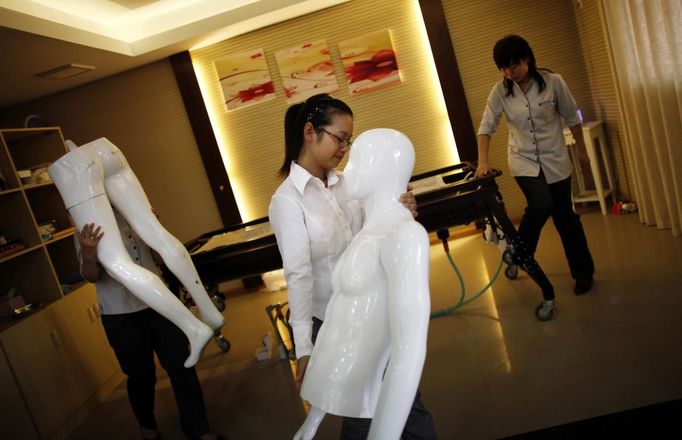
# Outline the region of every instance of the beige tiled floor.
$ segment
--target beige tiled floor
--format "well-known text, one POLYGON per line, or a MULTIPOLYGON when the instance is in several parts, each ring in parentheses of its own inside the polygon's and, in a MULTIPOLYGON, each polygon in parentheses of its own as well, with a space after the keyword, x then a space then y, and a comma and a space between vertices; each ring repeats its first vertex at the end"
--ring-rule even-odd
MULTIPOLYGON (((678 286, 682 265, 682 237, 641 225, 635 215, 616 217, 592 211, 582 216, 597 269, 593 291, 583 296, 575 296, 558 235, 551 224, 545 228, 536 257, 556 288, 558 308, 554 321, 538 322, 532 312, 541 299, 539 289, 523 272, 512 282, 501 275, 491 292, 453 314, 432 321, 421 388, 423 400, 433 414, 441 438, 489 439, 502 437, 682 397, 682 352, 679 340, 682 330, 682 289, 678 286)), ((233 343, 230 353, 222 354, 212 343, 199 366, 212 428, 232 439, 289 439, 306 414, 293 388, 288 362, 275 359, 259 364, 253 358, 262 336, 271 328, 263 307, 286 299, 286 291, 268 292, 264 289, 255 293, 229 292, 224 334, 233 343)), ((128 438, 138 434, 125 397, 124 387, 119 388, 75 431, 73 438, 128 438)), ((479 235, 451 241, 450 246, 470 293, 482 287, 491 277, 501 256, 496 248, 485 244, 479 235)), ((460 287, 439 245, 432 246, 431 290, 433 310, 456 303, 460 287)), ((172 394, 166 379, 160 379, 158 389, 157 415, 165 439, 181 438, 172 394)), ((339 422, 336 417, 326 418, 317 438, 338 438, 339 422)))

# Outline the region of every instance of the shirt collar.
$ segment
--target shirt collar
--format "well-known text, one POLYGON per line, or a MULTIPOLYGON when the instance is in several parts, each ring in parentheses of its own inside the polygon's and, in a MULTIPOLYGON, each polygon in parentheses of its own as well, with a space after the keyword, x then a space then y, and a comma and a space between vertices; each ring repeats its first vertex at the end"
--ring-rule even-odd
MULTIPOLYGON (((296 162, 292 161, 289 176, 298 192, 302 195, 308 183, 313 177, 307 170, 297 164, 296 162)), ((327 172, 327 182, 329 187, 330 187, 338 183, 342 174, 341 172, 335 169, 333 169, 327 172)))

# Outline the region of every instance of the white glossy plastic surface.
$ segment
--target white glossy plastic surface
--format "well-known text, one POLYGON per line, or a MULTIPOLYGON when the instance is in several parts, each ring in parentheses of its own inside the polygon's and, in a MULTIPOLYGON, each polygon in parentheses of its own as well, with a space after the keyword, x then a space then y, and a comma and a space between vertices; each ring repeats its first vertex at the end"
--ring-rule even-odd
POLYGON ((295 438, 312 438, 325 413, 354 417, 373 418, 369 439, 399 439, 415 397, 425 358, 430 308, 429 285, 429 245, 427 233, 398 200, 406 188, 414 166, 414 150, 408 138, 400 132, 388 129, 375 129, 364 133, 354 142, 344 174, 349 196, 363 201, 366 217, 363 227, 337 262, 332 277, 333 293, 304 377, 301 394, 313 407, 295 438))
POLYGON ((200 312, 201 320, 215 331, 219 331, 225 322, 222 315, 213 304, 204 287, 189 254, 183 244, 167 231, 160 223, 155 215, 138 179, 132 171, 123 154, 116 146, 105 138, 100 138, 88 144, 96 154, 103 166, 105 175, 104 184, 109 199, 144 242, 157 252, 162 258, 165 264, 184 286, 191 296, 200 312))
POLYGON ((149 245, 160 253, 171 270, 177 270, 182 275, 196 271, 188 255, 185 259, 177 249, 177 240, 160 226, 138 181, 128 166, 121 152, 104 137, 93 142, 72 150, 51 165, 48 170, 72 217, 77 229, 81 230, 88 223, 99 225, 105 233, 98 245, 98 259, 108 273, 141 300, 179 327, 187 335, 191 348, 191 353, 185 363, 185 367, 192 367, 198 361, 205 346, 215 332, 211 328, 221 328, 222 316, 212 304, 202 286, 203 294, 213 310, 221 317, 218 321, 210 310, 201 310, 202 317, 207 316, 211 319, 208 326, 194 316, 168 289, 157 275, 134 263, 128 254, 122 241, 110 202, 120 211, 137 234, 149 245), (105 160, 103 165, 101 151, 115 157, 119 160, 105 160))

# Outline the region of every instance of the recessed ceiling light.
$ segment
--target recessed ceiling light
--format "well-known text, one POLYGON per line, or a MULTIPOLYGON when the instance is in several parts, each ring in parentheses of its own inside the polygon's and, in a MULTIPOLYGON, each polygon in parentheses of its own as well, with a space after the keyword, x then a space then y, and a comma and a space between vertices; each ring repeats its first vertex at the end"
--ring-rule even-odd
POLYGON ((79 64, 69 63, 37 74, 36 76, 51 79, 65 79, 96 69, 92 66, 79 64))

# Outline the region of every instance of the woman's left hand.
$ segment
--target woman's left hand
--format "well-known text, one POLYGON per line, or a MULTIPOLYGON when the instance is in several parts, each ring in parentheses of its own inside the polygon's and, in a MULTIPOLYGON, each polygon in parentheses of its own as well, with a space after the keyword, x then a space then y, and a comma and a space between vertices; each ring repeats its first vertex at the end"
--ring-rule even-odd
POLYGON ((408 185, 408 192, 401 194, 399 201, 406 208, 410 211, 415 219, 418 215, 417 208, 417 203, 414 195, 410 192, 412 189, 411 185, 408 185))

